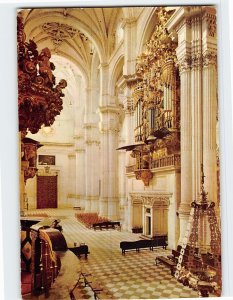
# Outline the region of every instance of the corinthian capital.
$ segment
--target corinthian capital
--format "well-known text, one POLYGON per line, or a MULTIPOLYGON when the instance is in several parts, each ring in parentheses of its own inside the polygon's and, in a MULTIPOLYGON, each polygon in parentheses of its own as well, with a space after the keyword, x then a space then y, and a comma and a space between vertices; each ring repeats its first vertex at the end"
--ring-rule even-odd
POLYGON ((202 55, 199 51, 198 53, 193 53, 192 56, 191 62, 192 68, 201 68, 202 66, 203 58, 202 60, 202 55))
POLYGON ((187 55, 185 55, 181 57, 178 62, 179 69, 180 73, 184 72, 191 69, 191 57, 187 55))
POLYGON ((218 66, 217 65, 217 53, 213 51, 206 51, 203 55, 203 66, 206 67, 210 65, 218 66))

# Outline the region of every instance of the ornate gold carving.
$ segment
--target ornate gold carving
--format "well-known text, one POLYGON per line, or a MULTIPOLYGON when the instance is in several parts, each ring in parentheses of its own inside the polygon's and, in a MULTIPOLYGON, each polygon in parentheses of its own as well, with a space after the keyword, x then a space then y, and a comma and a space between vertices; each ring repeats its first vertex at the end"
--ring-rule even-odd
POLYGON ((179 97, 177 88, 179 83, 177 68, 176 48, 177 44, 170 36, 166 28, 166 23, 172 14, 163 8, 158 8, 156 12, 158 21, 151 38, 147 43, 145 47, 145 51, 137 57, 136 72, 138 79, 134 87, 132 95, 134 105, 135 113, 138 117, 136 121, 137 125, 135 131, 135 141, 144 141, 149 137, 155 136, 162 138, 163 134, 159 131, 164 128, 178 128, 179 124, 178 115, 176 110, 179 105, 179 97))
POLYGON ((148 186, 149 185, 149 181, 153 178, 153 173, 149 170, 144 169, 146 170, 135 170, 134 172, 136 176, 137 181, 138 180, 142 180, 145 186, 148 186))

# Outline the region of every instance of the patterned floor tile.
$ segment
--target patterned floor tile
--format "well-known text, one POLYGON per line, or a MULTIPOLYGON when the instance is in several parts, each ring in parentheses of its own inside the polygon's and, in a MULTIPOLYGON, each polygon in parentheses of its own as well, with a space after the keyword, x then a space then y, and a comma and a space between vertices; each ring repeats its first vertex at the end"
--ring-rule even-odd
MULTIPOLYGON (((63 229, 63 233, 66 239, 68 246, 72 247, 75 243, 84 243, 88 245, 90 253, 87 260, 81 257, 79 261, 82 269, 92 274, 95 279, 100 283, 101 287, 115 299, 159 299, 189 297, 191 298, 199 296, 196 292, 184 286, 176 281, 171 275, 169 269, 162 265, 155 266, 155 259, 157 255, 166 255, 170 254, 170 250, 158 249, 153 250, 155 251, 145 250, 138 252, 134 251, 129 251, 123 257, 119 245, 122 240, 133 241, 139 239, 139 235, 128 232, 115 230, 108 230, 96 231, 87 228, 77 221, 75 217, 76 210, 70 209, 47 209, 45 210, 36 210, 28 212, 29 215, 39 212, 48 214, 49 216, 59 218, 63 229)), ((94 299, 92 291, 80 284, 79 289, 85 299, 94 299)))

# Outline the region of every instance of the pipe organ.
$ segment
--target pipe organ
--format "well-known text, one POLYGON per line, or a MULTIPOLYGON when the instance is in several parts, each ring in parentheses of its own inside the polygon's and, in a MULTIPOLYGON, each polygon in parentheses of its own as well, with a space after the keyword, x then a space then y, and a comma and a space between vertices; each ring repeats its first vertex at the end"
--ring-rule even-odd
POLYGON ((174 11, 167 11, 163 8, 157 9, 157 23, 154 31, 150 39, 145 46, 145 51, 137 57, 136 72, 136 82, 133 88, 132 96, 134 111, 134 127, 135 141, 136 145, 131 154, 136 160, 135 174, 137 179, 142 179, 145 185, 149 184, 148 177, 152 178, 152 174, 149 170, 155 165, 154 161, 154 157, 163 156, 178 154, 180 149, 180 99, 179 87, 180 83, 175 48, 176 50, 177 44, 168 32, 166 28, 166 23, 174 11))

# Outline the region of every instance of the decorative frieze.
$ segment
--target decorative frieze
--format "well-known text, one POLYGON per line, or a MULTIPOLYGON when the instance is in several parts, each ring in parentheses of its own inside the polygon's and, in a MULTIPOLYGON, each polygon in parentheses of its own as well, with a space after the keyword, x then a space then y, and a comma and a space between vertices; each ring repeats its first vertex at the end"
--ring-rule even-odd
POLYGON ((169 200, 172 195, 171 193, 167 193, 163 192, 159 193, 160 192, 156 192, 148 193, 150 192, 147 192, 143 193, 132 193, 128 194, 130 195, 132 205, 137 204, 139 204, 151 206, 154 208, 158 207, 159 208, 168 208, 170 204, 170 200, 169 200))
POLYGON ((203 17, 203 21, 204 19, 207 23, 207 28, 208 36, 210 37, 214 37, 212 38, 216 37, 217 26, 216 21, 216 16, 217 15, 206 12, 203 17))

